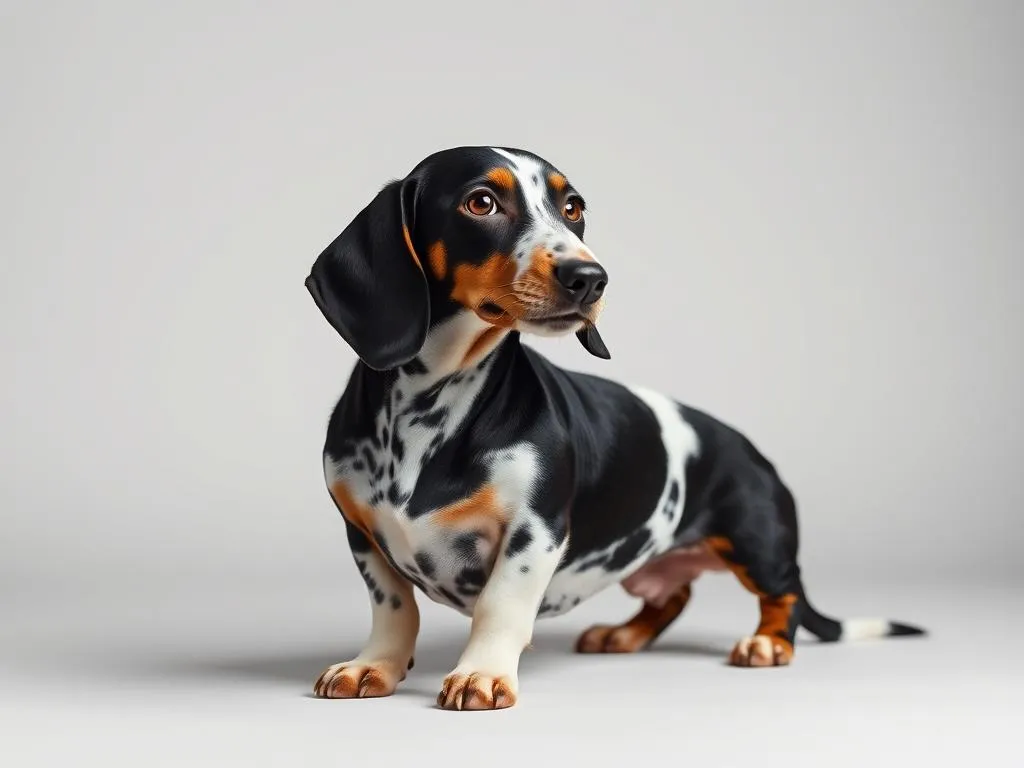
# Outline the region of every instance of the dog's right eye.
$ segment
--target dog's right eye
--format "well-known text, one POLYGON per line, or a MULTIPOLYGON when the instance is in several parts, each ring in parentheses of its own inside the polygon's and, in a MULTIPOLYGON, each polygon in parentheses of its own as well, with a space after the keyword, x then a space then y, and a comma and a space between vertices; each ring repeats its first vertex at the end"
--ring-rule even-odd
POLYGON ((498 211, 497 203, 494 197, 490 192, 484 191, 479 191, 470 195, 466 200, 464 204, 465 210, 472 215, 481 217, 492 215, 498 211))

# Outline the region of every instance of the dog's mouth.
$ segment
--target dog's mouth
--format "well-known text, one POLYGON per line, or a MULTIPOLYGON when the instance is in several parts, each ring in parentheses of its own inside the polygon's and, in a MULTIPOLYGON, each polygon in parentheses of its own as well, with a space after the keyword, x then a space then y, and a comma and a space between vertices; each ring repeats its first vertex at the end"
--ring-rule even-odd
POLYGON ((479 315, 490 322, 500 326, 510 322, 513 326, 517 319, 528 326, 525 330, 543 335, 560 335, 575 331, 576 336, 587 351, 600 358, 608 359, 610 355, 595 325, 596 318, 580 309, 543 314, 532 314, 515 317, 506 309, 491 301, 483 301, 477 309, 479 315))
POLYGON ((504 308, 491 301, 485 301, 478 307, 481 313, 494 317, 501 316, 507 314, 504 308))
POLYGON ((577 338, 585 349, 591 354, 602 359, 610 359, 610 354, 596 327, 596 314, 577 310, 528 318, 528 322, 533 332, 538 332, 542 335, 562 335, 574 331, 577 338))
POLYGON ((521 311, 514 314, 509 310, 491 301, 485 301, 479 305, 479 314, 490 320, 498 320, 507 317, 551 330, 562 329, 568 329, 590 320, 588 315, 579 310, 550 312, 539 312, 521 311))
POLYGON ((579 324, 588 320, 589 317, 578 311, 567 312, 537 317, 525 318, 531 323, 544 326, 552 329, 562 327, 568 328, 579 324))

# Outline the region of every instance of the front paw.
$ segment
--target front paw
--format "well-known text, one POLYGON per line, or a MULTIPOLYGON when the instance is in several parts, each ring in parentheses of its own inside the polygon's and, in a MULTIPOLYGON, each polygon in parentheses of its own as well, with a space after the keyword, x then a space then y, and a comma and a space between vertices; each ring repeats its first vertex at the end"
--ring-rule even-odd
POLYGON ((454 671, 446 677, 437 699, 438 706, 450 710, 488 710, 508 708, 514 706, 517 700, 518 684, 515 675, 493 675, 479 672, 467 673, 454 671))
POLYGON ((405 669, 412 666, 411 661, 407 664, 386 660, 368 661, 355 660, 332 665, 325 670, 315 682, 313 692, 316 697, 341 699, 354 698, 373 698, 391 695, 396 690, 398 683, 405 679, 405 669))

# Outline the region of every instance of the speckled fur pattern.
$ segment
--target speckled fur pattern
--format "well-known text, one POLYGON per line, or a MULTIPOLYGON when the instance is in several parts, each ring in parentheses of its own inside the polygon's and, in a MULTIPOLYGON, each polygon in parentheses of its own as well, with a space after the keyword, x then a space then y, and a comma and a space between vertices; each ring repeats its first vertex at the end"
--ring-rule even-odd
POLYGON ((609 276, 584 241, 585 202, 564 174, 533 153, 508 148, 462 147, 430 155, 402 179, 388 184, 315 261, 306 285, 322 314, 360 358, 329 419, 323 453, 324 479, 345 524, 348 541, 373 606, 370 636, 358 656, 325 669, 313 689, 324 698, 382 697, 393 692, 412 667, 419 624, 416 592, 472 618, 470 636, 458 663, 442 684, 437 703, 447 709, 499 709, 515 705, 519 696, 518 663, 539 618, 561 615, 615 583, 643 601, 639 613, 621 625, 594 626, 579 638, 580 653, 636 652, 648 646, 683 612, 697 577, 706 570, 730 570, 758 601, 761 616, 752 635, 739 639, 728 660, 740 667, 784 666, 792 660, 795 629, 801 625, 825 641, 923 633, 916 627, 881 619, 838 621, 818 613, 809 602, 799 573, 795 499, 772 464, 739 431, 658 391, 559 368, 523 342, 523 335, 576 335, 585 350, 608 357, 596 328, 609 276))

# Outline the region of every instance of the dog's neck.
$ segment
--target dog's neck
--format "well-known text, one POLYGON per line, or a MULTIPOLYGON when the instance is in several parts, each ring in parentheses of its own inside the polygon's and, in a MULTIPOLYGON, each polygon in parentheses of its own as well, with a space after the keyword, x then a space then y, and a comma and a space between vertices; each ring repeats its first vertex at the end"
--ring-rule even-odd
POLYGON ((486 322, 473 313, 463 311, 443 319, 431 328, 421 349, 415 358, 396 368, 382 371, 373 370, 360 361, 353 372, 354 396, 362 405, 357 407, 373 412, 383 408, 389 412, 399 411, 395 396, 407 404, 419 394, 433 394, 443 389, 451 395, 462 389, 479 391, 481 380, 502 372, 495 369, 506 367, 516 355, 504 353, 509 344, 519 347, 518 334, 486 322))
POLYGON ((444 380, 463 374, 484 363, 495 349, 509 336, 509 330, 488 323, 470 311, 462 311, 433 326, 416 358, 398 369, 399 374, 413 389, 420 390, 428 388, 444 380))

